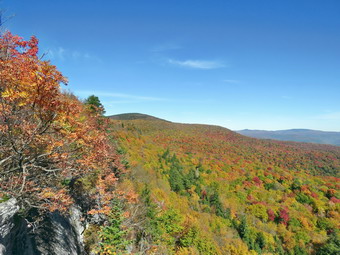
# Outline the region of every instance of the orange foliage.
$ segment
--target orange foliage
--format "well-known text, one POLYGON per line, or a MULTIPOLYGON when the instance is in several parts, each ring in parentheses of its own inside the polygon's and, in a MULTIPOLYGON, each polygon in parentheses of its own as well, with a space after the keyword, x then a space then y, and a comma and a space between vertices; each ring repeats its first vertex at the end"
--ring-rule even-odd
MULTIPOLYGON (((24 208, 36 207, 45 209, 65 211, 72 201, 62 183, 66 180, 76 179, 99 170, 97 185, 98 191, 94 195, 105 201, 109 201, 112 197, 112 186, 117 182, 113 170, 123 168, 113 146, 109 142, 105 132, 105 120, 99 121, 100 117, 90 111, 74 96, 61 92, 60 85, 67 82, 66 78, 52 65, 47 61, 43 61, 38 58, 38 40, 34 37, 27 41, 8 32, 0 37, 0 179, 0 191, 16 198, 24 208)), ((105 206, 108 202, 103 202, 105 206)))

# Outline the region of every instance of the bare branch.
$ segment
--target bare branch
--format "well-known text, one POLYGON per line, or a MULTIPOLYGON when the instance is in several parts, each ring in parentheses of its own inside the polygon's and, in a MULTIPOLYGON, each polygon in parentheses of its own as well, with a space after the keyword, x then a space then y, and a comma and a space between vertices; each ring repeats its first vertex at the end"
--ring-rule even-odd
POLYGON ((13 157, 13 155, 10 156, 0 161, 0 166, 5 163, 5 162, 13 157))
POLYGON ((19 193, 20 195, 23 191, 24 187, 26 183, 26 179, 27 175, 26 166, 23 166, 22 168, 22 172, 23 178, 21 187, 19 193))
POLYGON ((30 166, 37 168, 38 168, 46 172, 53 172, 60 171, 63 169, 60 168, 50 169, 40 166, 33 164, 30 166))

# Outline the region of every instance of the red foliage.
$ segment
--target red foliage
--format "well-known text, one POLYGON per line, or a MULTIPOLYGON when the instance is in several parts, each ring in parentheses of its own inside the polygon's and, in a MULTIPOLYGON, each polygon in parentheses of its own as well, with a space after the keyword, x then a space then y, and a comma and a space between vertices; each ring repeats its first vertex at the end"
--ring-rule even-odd
MULTIPOLYGON (((333 197, 334 195, 335 197, 336 191, 335 189, 328 189, 326 193, 326 196, 329 198, 333 197)), ((331 185, 326 185, 329 186, 331 185)))
POLYGON ((340 203, 340 199, 338 199, 335 197, 331 197, 330 200, 331 202, 336 203, 340 203))
POLYGON ((262 185, 262 181, 259 179, 260 178, 256 176, 252 179, 256 186, 261 186, 262 185))
POLYGON ((255 201, 251 203, 254 205, 259 204, 266 206, 269 205, 264 201, 255 201))
POLYGON ((202 200, 203 198, 204 200, 207 196, 207 191, 205 190, 204 189, 201 193, 202 200))
POLYGON ((292 198, 296 196, 294 192, 290 192, 289 195, 288 193, 286 197, 292 198))
POLYGON ((315 192, 311 192, 311 196, 314 198, 318 198, 318 196, 315 192))
POLYGON ((244 181, 243 184, 244 187, 247 188, 253 186, 250 184, 252 183, 248 181, 244 181))
POLYGON ((279 212, 279 221, 285 225, 287 225, 289 221, 290 217, 289 219, 289 214, 287 209, 281 208, 279 212))
POLYGON ((305 193, 309 191, 309 189, 308 185, 302 185, 300 189, 302 190, 300 191, 305 193))
POLYGON ((270 221, 274 221, 275 219, 275 214, 273 210, 271 209, 269 209, 267 210, 268 218, 270 221))
POLYGON ((247 197, 247 200, 251 201, 255 199, 254 198, 253 196, 249 194, 247 197))

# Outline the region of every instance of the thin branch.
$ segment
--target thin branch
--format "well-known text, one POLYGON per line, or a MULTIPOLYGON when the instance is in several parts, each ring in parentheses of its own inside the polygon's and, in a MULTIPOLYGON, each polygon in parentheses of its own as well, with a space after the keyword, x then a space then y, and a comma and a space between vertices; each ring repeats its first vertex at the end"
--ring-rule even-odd
POLYGON ((31 166, 38 168, 46 172, 53 172, 60 171, 63 169, 60 168, 50 169, 40 166, 33 164, 31 166))
POLYGON ((19 167, 15 167, 17 168, 13 168, 6 171, 2 172, 2 176, 3 175, 16 171, 22 169, 19 167))
POLYGON ((12 155, 0 161, 0 166, 8 160, 14 156, 12 155))
POLYGON ((26 171, 26 166, 25 164, 22 168, 23 179, 21 187, 19 193, 20 195, 23 191, 24 187, 26 183, 27 172, 26 171))

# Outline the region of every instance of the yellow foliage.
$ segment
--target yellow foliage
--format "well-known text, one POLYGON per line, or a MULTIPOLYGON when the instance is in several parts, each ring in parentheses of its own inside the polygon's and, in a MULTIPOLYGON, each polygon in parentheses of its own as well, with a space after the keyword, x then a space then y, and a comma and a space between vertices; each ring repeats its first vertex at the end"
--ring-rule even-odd
POLYGON ((174 253, 177 255, 198 255, 200 254, 198 250, 196 248, 192 247, 185 247, 181 248, 177 251, 174 253))
POLYGON ((264 221, 267 221, 268 219, 267 208, 262 204, 255 204, 248 206, 248 208, 247 209, 250 214, 255 216, 260 219, 264 221))
POLYGON ((254 254, 254 251, 249 251, 247 245, 241 241, 236 239, 233 239, 232 241, 223 248, 223 254, 230 255, 256 255, 256 251, 254 254))

